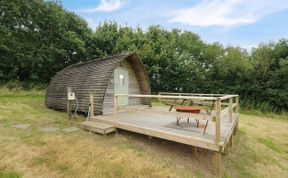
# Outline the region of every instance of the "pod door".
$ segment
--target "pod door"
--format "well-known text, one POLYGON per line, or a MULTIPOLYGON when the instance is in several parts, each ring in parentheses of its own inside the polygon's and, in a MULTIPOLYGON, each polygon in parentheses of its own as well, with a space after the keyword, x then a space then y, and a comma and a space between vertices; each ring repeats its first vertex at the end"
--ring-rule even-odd
MULTIPOLYGON (((124 69, 120 69, 116 68, 114 72, 114 83, 115 93, 118 94, 128 94, 128 71, 124 69)), ((117 104, 122 105, 128 105, 128 97, 126 96, 120 96, 118 100, 120 102, 117 104)))

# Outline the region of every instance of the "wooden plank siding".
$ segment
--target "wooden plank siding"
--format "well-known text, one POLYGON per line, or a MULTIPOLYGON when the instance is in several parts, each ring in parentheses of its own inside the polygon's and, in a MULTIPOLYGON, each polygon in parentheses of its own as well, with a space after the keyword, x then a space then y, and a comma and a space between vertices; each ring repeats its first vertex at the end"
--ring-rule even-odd
MULTIPOLYGON (((128 53, 90 61, 69 66, 56 74, 52 79, 46 91, 45 105, 49 108, 60 110, 67 110, 67 87, 71 87, 78 101, 79 110, 86 112, 88 111, 88 105, 90 101, 89 94, 93 93, 94 105, 93 107, 95 116, 107 111, 106 106, 111 108, 113 112, 113 102, 114 86, 108 86, 111 85, 111 77, 113 77, 115 68, 123 64, 125 66, 129 69, 131 76, 133 80, 131 84, 131 92, 134 94, 150 94, 150 86, 147 73, 144 66, 136 53, 128 53), (107 103, 103 104, 106 96, 107 103), (108 102, 112 102, 112 107, 108 102)), ((75 100, 72 104, 72 109, 76 110, 76 103, 75 100)), ((130 104, 133 104, 132 100, 130 104)))

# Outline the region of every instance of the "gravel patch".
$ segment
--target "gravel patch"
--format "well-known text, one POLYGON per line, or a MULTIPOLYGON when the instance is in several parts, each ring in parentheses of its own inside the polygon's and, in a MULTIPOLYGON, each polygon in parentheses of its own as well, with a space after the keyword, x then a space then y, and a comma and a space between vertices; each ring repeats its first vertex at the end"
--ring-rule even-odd
POLYGON ((66 128, 62 130, 65 132, 74 132, 80 130, 80 128, 74 127, 69 127, 71 128, 66 128))
POLYGON ((38 130, 45 132, 53 132, 58 130, 58 128, 56 127, 43 127, 45 128, 41 128, 38 130))
POLYGON ((17 124, 12 126, 15 128, 24 129, 30 128, 29 127, 32 125, 28 124, 17 124))

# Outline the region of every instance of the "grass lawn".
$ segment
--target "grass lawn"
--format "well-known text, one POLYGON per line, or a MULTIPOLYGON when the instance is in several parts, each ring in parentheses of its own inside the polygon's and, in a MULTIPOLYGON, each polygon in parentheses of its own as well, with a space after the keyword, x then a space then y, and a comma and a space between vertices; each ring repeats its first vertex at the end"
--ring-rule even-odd
MULTIPOLYGON (((70 177, 176 177, 213 177, 212 153, 208 151, 202 150, 196 155, 192 155, 190 146, 157 139, 148 140, 145 136, 128 132, 122 132, 118 135, 113 134, 106 137, 80 130, 75 132, 66 133, 61 129, 78 125, 80 121, 85 119, 80 117, 68 125, 66 113, 56 111, 45 108, 44 103, 45 93, 36 91, 24 92, 13 92, 2 89, 0 93, 0 178, 29 177, 70 177), (43 132, 38 129, 49 126, 60 128, 54 132, 43 132), (32 124, 28 129, 16 129, 13 124, 32 124)), ((239 129, 231 154, 223 156, 223 177, 288 177, 288 120, 278 116, 270 117, 242 114, 240 118, 239 129)))

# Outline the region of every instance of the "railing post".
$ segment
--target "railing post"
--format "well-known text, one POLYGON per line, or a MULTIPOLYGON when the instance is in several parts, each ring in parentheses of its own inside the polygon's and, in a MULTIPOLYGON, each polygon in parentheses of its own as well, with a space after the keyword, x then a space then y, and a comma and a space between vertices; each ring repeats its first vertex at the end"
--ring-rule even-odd
POLYGON ((236 96, 236 102, 235 100, 236 104, 236 107, 235 112, 238 113, 239 113, 239 96, 236 96))
POLYGON ((114 94, 114 116, 116 116, 118 108, 118 96, 114 94))
POLYGON ((231 98, 233 97, 229 98, 229 121, 232 122, 232 118, 233 108, 233 98, 231 98))
POLYGON ((94 117, 94 100, 93 93, 90 93, 90 117, 94 117))
POLYGON ((218 97, 216 101, 216 122, 215 137, 215 141, 218 143, 220 143, 221 133, 221 123, 220 125, 221 119, 221 99, 218 97))
MULTIPOLYGON (((159 98, 159 104, 161 107, 162 103, 162 100, 159 96, 158 100, 159 98)), ((159 92, 158 95, 161 96, 161 92, 159 92)))
MULTIPOLYGON (((215 134, 215 140, 216 144, 220 145, 221 139, 221 100, 219 96, 216 101, 216 113, 215 134)), ((215 152, 215 169, 216 175, 217 177, 221 177, 221 148, 219 145, 219 150, 215 152)))

